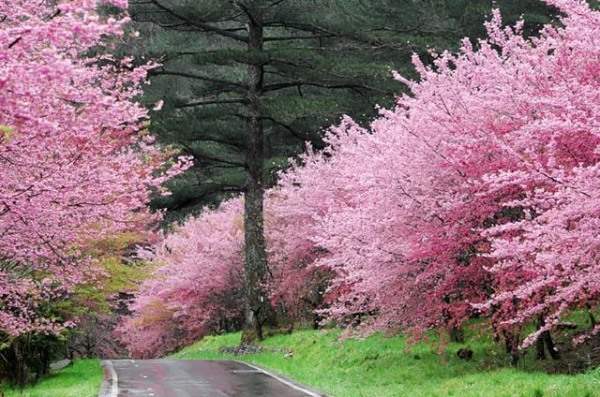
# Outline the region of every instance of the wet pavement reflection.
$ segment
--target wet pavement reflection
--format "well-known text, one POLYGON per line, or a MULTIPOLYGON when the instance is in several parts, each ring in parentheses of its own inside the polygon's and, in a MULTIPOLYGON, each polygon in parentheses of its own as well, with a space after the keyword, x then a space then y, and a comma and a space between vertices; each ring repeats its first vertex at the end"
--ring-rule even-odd
POLYGON ((163 360, 112 360, 118 379, 119 397, 293 397, 317 396, 317 394, 296 389, 257 369, 242 363, 233 361, 197 361, 163 360))

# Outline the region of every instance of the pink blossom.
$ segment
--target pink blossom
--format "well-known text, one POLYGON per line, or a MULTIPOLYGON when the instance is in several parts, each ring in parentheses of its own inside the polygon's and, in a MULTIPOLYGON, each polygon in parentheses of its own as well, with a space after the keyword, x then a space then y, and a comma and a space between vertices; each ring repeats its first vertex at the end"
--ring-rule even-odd
MULTIPOLYGON (((267 193, 266 222, 273 303, 295 308, 314 285, 316 272, 323 271, 331 278, 325 298, 328 307, 317 307, 321 314, 344 324, 359 324, 363 330, 423 331, 433 327, 456 327, 475 315, 489 315, 496 331, 518 332, 525 325, 544 317, 544 326, 526 338, 523 347, 533 342, 541 332, 553 329, 570 310, 588 305, 596 306, 600 297, 600 65, 600 14, 581 0, 547 0, 563 11, 562 26, 546 26, 537 38, 524 38, 522 21, 513 27, 504 27, 498 10, 486 24, 489 38, 475 44, 465 39, 458 54, 443 53, 428 67, 415 55, 414 64, 421 77, 418 82, 395 76, 412 90, 411 94, 398 97, 395 109, 380 111, 380 116, 366 129, 347 117, 327 133, 328 148, 318 153, 310 149, 286 172, 280 175, 279 184, 267 193)), ((188 305, 200 311, 177 325, 196 337, 211 314, 229 307, 208 305, 210 291, 226 294, 230 287, 222 277, 241 270, 241 237, 230 235, 230 227, 241 220, 239 201, 212 212, 208 210, 165 239, 192 249, 157 256, 167 258, 159 277, 144 288, 138 303, 138 317, 153 306, 148 302, 159 295, 169 311, 162 321, 162 327, 173 327, 171 319, 189 315, 188 305)), ((150 328, 153 340, 173 339, 176 331, 159 327, 150 328)), ((140 347, 145 334, 139 334, 133 344, 140 347)))
MULTIPOLYGON (((145 229, 159 217, 146 210, 150 193, 164 181, 164 157, 157 147, 143 143, 141 131, 148 112, 135 101, 151 65, 132 68, 130 60, 118 61, 109 56, 86 57, 80 56, 91 48, 101 48, 120 36, 128 19, 126 15, 110 18, 100 17, 96 12, 97 0, 75 0, 52 6, 53 2, 21 0, 0 1, 0 12, 3 16, 0 26, 0 134, 0 261, 8 261, 48 272, 56 279, 68 285, 79 282, 90 272, 90 263, 84 255, 88 242, 126 230, 145 229)), ((17 332, 19 323, 4 317, 0 323, 0 331, 17 332)), ((124 7, 128 2, 111 0, 111 4, 124 7)), ((176 167, 167 173, 171 176, 178 171, 176 167)))

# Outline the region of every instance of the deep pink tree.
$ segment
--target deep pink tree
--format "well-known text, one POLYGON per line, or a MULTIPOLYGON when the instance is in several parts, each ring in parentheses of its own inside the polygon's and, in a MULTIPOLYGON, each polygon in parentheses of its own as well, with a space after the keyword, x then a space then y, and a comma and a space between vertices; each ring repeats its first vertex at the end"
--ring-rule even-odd
POLYGON ((334 153, 310 158, 317 166, 297 172, 295 184, 307 191, 331 191, 314 243, 330 253, 322 263, 341 269, 337 283, 354 286, 332 308, 330 313, 344 315, 358 310, 348 302, 355 302, 376 314, 373 327, 407 327, 456 326, 482 307, 472 304, 487 301, 497 329, 517 333, 524 324, 542 319, 543 326, 525 341, 524 347, 534 341, 540 333, 552 329, 570 309, 596 303, 595 274, 595 203, 594 184, 598 155, 599 14, 581 1, 548 1, 565 13, 561 27, 546 26, 539 38, 527 39, 521 35, 521 23, 513 28, 502 28, 499 11, 487 25, 489 40, 478 42, 478 49, 465 40, 459 55, 441 54, 431 68, 414 59, 422 78, 418 83, 402 80, 412 89, 412 95, 399 98, 395 111, 384 111, 367 133, 349 121, 333 132, 334 153))
MULTIPOLYGON (((492 242, 491 256, 497 264, 491 269, 498 281, 494 297, 485 307, 493 312, 500 327, 518 327, 534 321, 538 321, 538 330, 523 341, 522 346, 530 346, 542 333, 552 330, 574 309, 597 308, 599 296, 598 238, 597 227, 600 220, 598 203, 600 144, 600 11, 591 11, 584 1, 550 1, 567 15, 561 21, 564 27, 547 27, 532 46, 510 35, 498 33, 498 41, 511 51, 511 56, 523 66, 511 69, 522 83, 519 91, 503 92, 505 97, 510 97, 521 111, 517 115, 518 125, 502 137, 507 151, 515 157, 520 166, 487 176, 488 190, 517 186, 522 193, 513 200, 503 203, 507 207, 522 209, 523 215, 520 221, 497 226, 484 233, 492 242)), ((600 330, 593 322, 591 331, 578 336, 574 342, 579 342, 600 330)))

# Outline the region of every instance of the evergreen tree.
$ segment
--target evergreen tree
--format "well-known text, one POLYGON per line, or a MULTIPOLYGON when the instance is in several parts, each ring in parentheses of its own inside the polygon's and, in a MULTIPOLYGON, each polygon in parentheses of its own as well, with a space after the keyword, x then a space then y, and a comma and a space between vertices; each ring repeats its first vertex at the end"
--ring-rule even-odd
MULTIPOLYGON (((155 200, 155 206, 169 209, 175 216, 197 210, 206 203, 218 203, 226 194, 243 192, 245 196, 245 262, 247 310, 245 334, 248 340, 261 336, 261 326, 267 316, 267 298, 262 286, 268 274, 263 227, 263 196, 265 187, 273 182, 275 172, 287 163, 287 158, 301 151, 306 140, 320 147, 320 129, 333 123, 343 114, 349 114, 360 121, 367 122, 375 113, 374 105, 391 106, 394 95, 402 91, 402 86, 390 78, 392 69, 410 76, 410 55, 415 52, 426 57, 428 48, 446 49, 460 37, 482 35, 480 22, 491 9, 491 1, 421 0, 132 0, 131 13, 144 39, 144 46, 135 48, 138 54, 162 59, 163 66, 155 71, 145 99, 149 102, 165 101, 164 109, 154 115, 151 129, 166 143, 174 143, 194 157, 196 166, 172 183, 173 196, 155 200)), ((547 10, 537 1, 529 0, 515 5, 508 1, 511 19, 528 10, 534 23, 546 22, 547 10)))
MULTIPOLYGON (((338 0, 334 1, 287 1, 278 6, 278 17, 286 20, 266 29, 268 42, 263 51, 265 56, 279 55, 287 63, 274 61, 266 67, 268 81, 289 83, 300 77, 308 82, 263 95, 263 122, 265 130, 265 178, 270 184, 276 171, 287 164, 287 159, 302 150, 306 140, 321 148, 321 129, 335 123, 341 114, 348 114, 360 121, 368 121, 374 114, 374 104, 389 105, 402 86, 391 80, 389 71, 393 69, 411 75, 410 55, 414 52, 424 55, 427 48, 453 49, 461 37, 483 37, 482 22, 493 6, 489 0, 419 1, 373 0, 338 0), (304 29, 312 29, 313 33, 304 33, 284 25, 304 20, 304 29), (293 36, 295 40, 272 40, 276 34, 293 36)), ((196 14, 187 12, 191 7, 206 20, 227 21, 221 17, 226 7, 218 1, 184 2, 177 0, 160 0, 157 5, 149 1, 133 0, 131 10, 143 37, 133 41, 135 54, 161 59, 165 66, 156 72, 145 98, 149 104, 164 99, 166 108, 153 115, 152 130, 166 143, 174 143, 195 157, 196 166, 173 183, 174 195, 155 199, 154 207, 168 209, 168 221, 177 220, 207 204, 216 204, 229 194, 242 192, 245 181, 244 163, 246 122, 240 110, 244 104, 221 99, 235 99, 236 90, 244 89, 235 84, 244 79, 249 58, 241 43, 215 33, 208 34, 195 28, 175 23, 166 10, 179 9, 189 19, 196 14), (219 98, 219 103, 191 101, 201 97, 219 98)), ((517 2, 498 1, 509 24, 523 14, 528 22, 527 29, 532 32, 549 20, 547 7, 537 0, 517 2)))

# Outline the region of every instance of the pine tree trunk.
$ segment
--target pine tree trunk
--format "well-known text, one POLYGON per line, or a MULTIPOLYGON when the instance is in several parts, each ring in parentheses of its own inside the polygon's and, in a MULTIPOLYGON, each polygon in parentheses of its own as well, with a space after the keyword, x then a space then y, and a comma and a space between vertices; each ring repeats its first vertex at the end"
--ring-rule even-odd
MULTIPOLYGON (((245 315, 245 321, 241 343, 250 343, 263 338, 262 327, 266 317, 268 301, 264 289, 267 272, 267 263, 264 231, 263 212, 264 190, 264 172, 263 168, 264 156, 264 133, 261 119, 260 102, 263 86, 263 64, 251 64, 248 69, 249 77, 248 101, 249 111, 247 150, 246 164, 248 173, 248 178, 245 193, 245 214, 244 218, 245 234, 245 295, 246 300, 245 315)), ((263 28, 258 15, 250 15, 250 11, 246 10, 248 17, 248 50, 254 52, 263 49, 263 28)))

